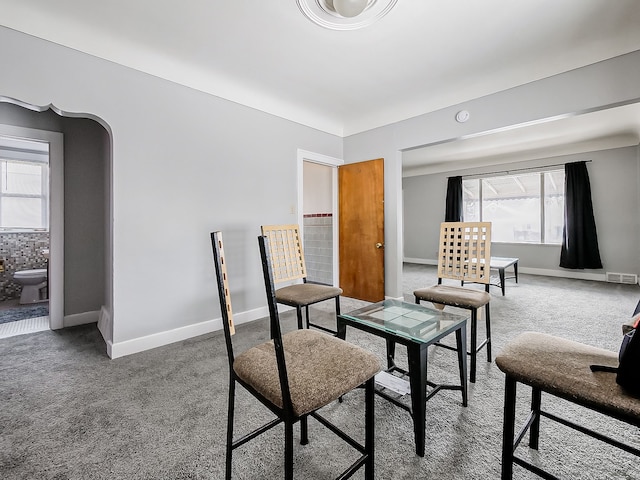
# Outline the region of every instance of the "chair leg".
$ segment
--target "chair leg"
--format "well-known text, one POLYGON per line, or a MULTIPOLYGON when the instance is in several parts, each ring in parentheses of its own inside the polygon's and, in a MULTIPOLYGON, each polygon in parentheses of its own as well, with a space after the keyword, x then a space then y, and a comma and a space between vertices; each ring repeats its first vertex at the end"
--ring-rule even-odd
POLYGON ((309 305, 305 306, 305 319, 306 327, 304 328, 308 329, 310 328, 309 323, 309 305))
POLYGON ((285 423, 285 463, 284 467, 285 473, 285 480, 293 480, 293 422, 287 420, 285 423))
POLYGON ((507 375, 505 379, 504 413, 503 422, 502 466, 501 480, 512 480, 513 476, 514 446, 515 420, 516 388, 516 380, 507 375))
POLYGON ((302 309, 299 305, 297 308, 296 306, 297 321, 298 325, 298 329, 302 329, 303 327, 302 313, 302 309))
POLYGON ((225 473, 225 479, 230 480, 231 478, 232 463, 233 437, 234 415, 235 389, 235 380, 231 377, 229 386, 228 409, 227 435, 226 444, 225 473))
POLYGON ((491 336, 490 313, 490 305, 488 302, 485 307, 486 335, 487 341, 486 345, 487 353, 487 361, 490 362, 492 361, 491 348, 491 336))
POLYGON ((475 384, 476 376, 476 369, 477 347, 477 309, 471 309, 471 336, 470 340, 471 344, 470 353, 471 360, 470 369, 470 382, 475 384))
POLYGON ((337 327, 338 321, 337 323, 337 318, 340 314, 340 296, 336 296, 335 299, 336 318, 336 330, 337 332, 337 327))
POLYGON ((531 411, 534 416, 530 429, 529 434, 529 447, 535 450, 538 450, 539 444, 540 420, 541 400, 541 389, 533 387, 532 390, 531 411))
POLYGON ((365 480, 374 480, 374 466, 375 438, 374 431, 375 427, 374 406, 375 377, 373 377, 367 381, 365 387, 365 451, 367 455, 367 460, 365 466, 365 480))
POLYGON ((302 445, 306 445, 309 443, 308 440, 308 418, 305 414, 305 416, 301 417, 300 422, 301 437, 300 444, 302 445))

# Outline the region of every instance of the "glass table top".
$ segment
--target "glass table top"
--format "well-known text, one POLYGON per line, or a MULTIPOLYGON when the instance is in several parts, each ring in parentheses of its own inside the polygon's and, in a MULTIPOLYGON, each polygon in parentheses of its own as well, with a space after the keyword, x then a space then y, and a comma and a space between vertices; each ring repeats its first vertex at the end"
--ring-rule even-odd
POLYGON ((399 300, 389 299, 346 313, 342 313, 340 316, 356 322, 369 325, 379 329, 392 332, 419 342, 428 342, 446 332, 451 332, 469 318, 465 316, 437 310, 399 300))

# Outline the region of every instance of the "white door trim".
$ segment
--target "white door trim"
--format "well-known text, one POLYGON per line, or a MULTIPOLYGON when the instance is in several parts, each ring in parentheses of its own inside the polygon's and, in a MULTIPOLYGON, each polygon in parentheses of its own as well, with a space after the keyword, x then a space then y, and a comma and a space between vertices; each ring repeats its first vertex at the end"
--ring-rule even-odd
POLYGON ((63 329, 64 313, 64 168, 63 133, 57 132, 20 127, 0 123, 0 135, 15 137, 49 143, 50 180, 49 197, 50 212, 49 223, 50 240, 49 269, 49 321, 51 329, 63 329))
POLYGON ((302 205, 304 196, 303 188, 304 182, 303 170, 305 161, 315 163, 332 167, 332 199, 333 233, 333 286, 339 286, 339 274, 338 213, 338 167, 344 164, 344 160, 329 156, 300 149, 298 149, 297 154, 297 213, 298 223, 302 231, 304 222, 302 205))

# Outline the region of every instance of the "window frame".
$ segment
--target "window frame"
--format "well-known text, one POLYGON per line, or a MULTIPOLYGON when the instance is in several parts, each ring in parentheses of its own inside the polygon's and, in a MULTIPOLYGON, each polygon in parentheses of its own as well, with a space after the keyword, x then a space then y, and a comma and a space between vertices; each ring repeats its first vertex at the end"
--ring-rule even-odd
POLYGON ((41 173, 41 194, 11 193, 5 192, 0 183, 0 232, 6 233, 19 232, 48 232, 50 228, 49 187, 50 166, 48 162, 10 158, 1 155, 0 160, 0 172, 6 171, 6 165, 13 164, 31 165, 40 167, 41 173), (8 198, 16 199, 21 198, 38 199, 41 201, 40 216, 41 222, 45 227, 20 227, 4 226, 2 216, 2 202, 8 198))
MULTIPOLYGON (((484 201, 483 190, 484 180, 489 180, 493 178, 512 177, 516 177, 520 174, 525 174, 529 175, 534 174, 538 174, 540 211, 540 240, 535 242, 519 241, 514 240, 510 241, 503 241, 492 239, 492 242, 499 243, 505 243, 523 245, 544 245, 557 246, 561 245, 562 240, 555 242, 548 242, 546 238, 547 234, 546 222, 547 216, 545 205, 546 192, 545 187, 545 176, 547 173, 560 172, 564 176, 564 169, 557 166, 546 167, 490 173, 465 176, 462 180, 464 189, 464 182, 470 180, 474 180, 478 181, 478 221, 484 221, 484 216, 483 205, 484 201)), ((468 221, 464 218, 466 210, 465 206, 466 202, 463 196, 463 221, 468 221)))

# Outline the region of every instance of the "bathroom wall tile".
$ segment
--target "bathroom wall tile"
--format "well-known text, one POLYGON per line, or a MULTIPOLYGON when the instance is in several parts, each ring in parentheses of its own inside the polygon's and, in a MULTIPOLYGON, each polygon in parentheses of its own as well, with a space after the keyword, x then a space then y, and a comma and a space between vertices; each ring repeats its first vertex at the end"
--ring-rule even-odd
POLYGON ((13 274, 17 271, 34 269, 47 268, 48 261, 42 253, 42 248, 49 248, 49 232, 40 232, 38 233, 4 233, 0 234, 0 257, 4 262, 4 272, 0 272, 0 301, 4 301, 20 297, 21 287, 13 278, 13 274))

